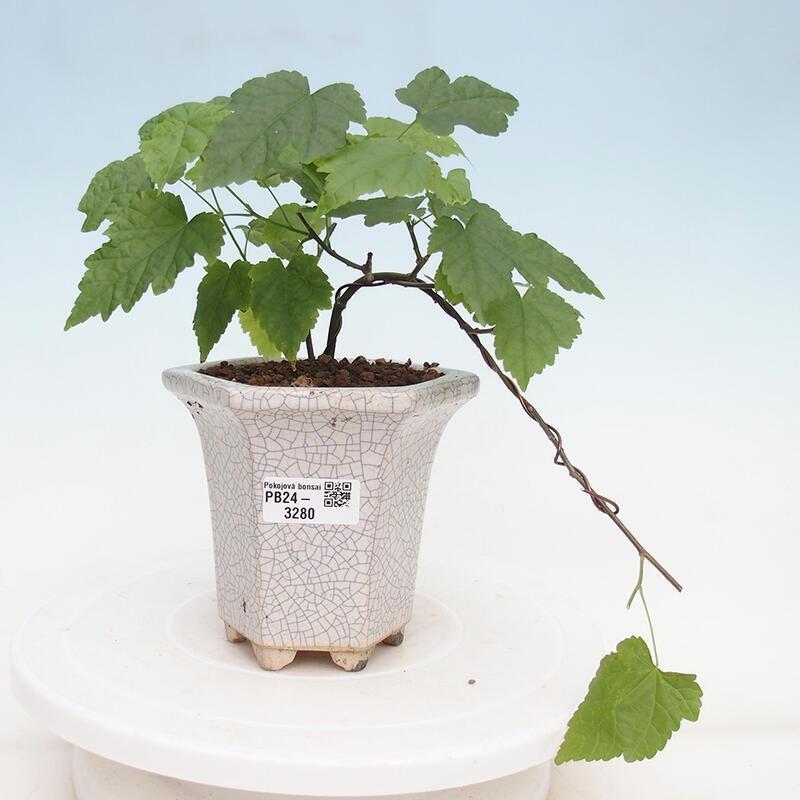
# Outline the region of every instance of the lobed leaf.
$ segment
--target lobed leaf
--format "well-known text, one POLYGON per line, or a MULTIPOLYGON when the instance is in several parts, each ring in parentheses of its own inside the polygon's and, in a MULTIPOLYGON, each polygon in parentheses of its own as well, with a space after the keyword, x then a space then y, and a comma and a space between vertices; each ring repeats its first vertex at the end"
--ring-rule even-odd
POLYGON ((332 288, 323 270, 318 267, 318 257, 303 253, 297 253, 286 267, 276 258, 253 265, 251 269, 252 288, 251 295, 251 307, 256 323, 261 327, 268 338, 288 359, 293 360, 296 356, 300 346, 316 323, 319 311, 331 307, 332 288))
POLYGON ((453 217, 459 219, 465 226, 477 212, 482 211, 486 213, 492 213, 503 222, 506 227, 510 227, 502 219, 501 215, 489 206, 476 200, 462 204, 448 205, 435 196, 430 199, 430 208, 431 212, 436 218, 449 217, 453 217))
POLYGON ((300 190, 302 197, 309 203, 314 204, 318 203, 324 186, 325 175, 319 172, 314 164, 300 164, 298 155, 290 147, 281 154, 281 159, 268 174, 258 179, 259 185, 275 187, 287 182, 293 181, 300 190))
POLYGON ((418 214, 420 205, 424 198, 423 196, 409 197, 378 197, 355 201, 343 204, 330 212, 332 216, 342 218, 360 215, 364 215, 364 224, 369 227, 383 223, 392 224, 401 223, 418 214))
POLYGON ((544 287, 531 287, 521 296, 513 286, 503 298, 492 304, 488 312, 486 321, 494 326, 494 342, 496 354, 503 362, 505 369, 510 372, 524 391, 533 375, 541 373, 547 365, 552 365, 559 350, 570 347, 581 331, 579 321, 580 313, 562 298, 544 287))
POLYGON ((509 288, 513 289, 512 272, 517 260, 520 235, 510 227, 493 208, 473 200, 454 213, 462 213, 467 222, 445 215, 437 216, 427 245, 430 252, 442 252, 442 259, 438 269, 438 284, 448 288, 447 298, 454 302, 462 302, 480 321, 487 322, 490 307, 507 296, 509 288))
POLYGON ((106 220, 114 220, 140 192, 153 188, 153 183, 150 179, 138 152, 124 160, 113 161, 94 176, 78 205, 78 210, 87 215, 82 227, 83 232, 95 230, 106 220))
POLYGON ((252 310, 239 311, 239 319, 241 328, 248 336, 251 342, 261 356, 265 358, 277 358, 281 356, 281 352, 279 348, 274 345, 267 334, 257 321, 252 310))
POLYGON ((315 209, 295 203, 284 203, 275 209, 268 218, 258 217, 248 227, 251 234, 248 238, 255 244, 268 244, 284 242, 298 242, 308 238, 308 232, 297 215, 302 212, 306 219, 319 234, 324 228, 324 223, 316 214, 315 209))
POLYGON ((516 112, 518 101, 512 95, 471 76, 462 76, 451 82, 447 74, 438 67, 431 67, 419 73, 407 86, 396 91, 398 101, 417 110, 416 120, 424 129, 439 135, 450 135, 456 125, 465 125, 478 133, 497 136, 508 128, 508 118, 516 112))
POLYGON ((345 136, 351 122, 365 122, 364 103, 354 87, 348 84, 332 84, 310 94, 307 78, 297 72, 282 71, 248 81, 231 96, 229 107, 232 113, 217 126, 198 166, 193 174, 199 188, 204 189, 266 177, 280 165, 283 152, 291 147, 300 163, 306 164, 331 153, 345 143, 345 136))
POLYGON ((447 177, 437 176, 429 183, 431 191, 443 202, 449 206, 463 205, 472 199, 471 187, 465 171, 459 167, 448 172, 447 177))
POLYGON ((572 760, 608 760, 622 755, 627 762, 651 758, 664 747, 683 720, 696 721, 700 713, 702 692, 695 675, 662 671, 654 664, 646 643, 639 637, 631 637, 618 644, 616 651, 604 657, 584 699, 569 722, 568 729, 555 760, 557 764, 572 760))
POLYGON ((368 134, 382 136, 401 140, 410 146, 415 152, 428 153, 440 157, 445 157, 457 155, 464 155, 463 151, 456 141, 449 136, 441 136, 425 129, 419 125, 406 123, 392 118, 382 117, 372 117, 367 119, 365 126, 368 134))
POLYGON ((140 151, 143 162, 152 181, 159 186, 173 183, 183 176, 187 166, 201 155, 218 123, 230 113, 224 98, 206 103, 188 102, 170 108, 145 123, 140 129, 140 151))
POLYGON ((139 194, 120 214, 107 231, 109 240, 86 259, 86 271, 79 284, 79 294, 65 327, 69 328, 99 314, 105 322, 118 306, 128 312, 150 286, 156 295, 172 288, 178 274, 193 263, 198 254, 208 262, 215 260, 219 254, 223 239, 222 223, 214 213, 200 213, 188 221, 182 201, 175 195, 151 190, 139 194))
POLYGON ((380 137, 362 137, 353 141, 333 156, 316 162, 319 170, 327 174, 324 190, 319 202, 319 213, 326 213, 365 195, 380 191, 388 197, 408 196, 424 191, 437 176, 442 177, 439 168, 435 161, 425 154, 416 152, 407 144, 399 140, 380 137))
POLYGON ((193 322, 193 326, 198 342, 201 362, 206 360, 210 351, 219 340, 227 328, 236 310, 248 309, 250 296, 250 264, 240 260, 229 266, 221 260, 217 260, 206 266, 206 273, 198 286, 196 309, 193 322))
MULTIPOLYGON (((443 295, 454 306, 459 304, 466 305, 463 297, 451 287, 441 269, 438 269, 433 277, 434 288, 443 295)), ((516 290, 512 285, 510 288, 515 291, 516 290)))
POLYGON ((241 226, 246 230, 247 240, 258 246, 267 245, 278 257, 288 261, 302 249, 303 245, 309 238, 308 232, 299 219, 298 213, 301 213, 317 234, 323 234, 325 221, 317 215, 315 208, 301 205, 297 203, 285 203, 275 209, 269 218, 260 217, 253 220, 246 226, 241 226))
POLYGON ((534 233, 523 234, 517 270, 532 284, 546 286, 549 278, 553 279, 566 290, 590 294, 603 299, 603 295, 594 283, 585 274, 572 259, 557 250, 534 233))

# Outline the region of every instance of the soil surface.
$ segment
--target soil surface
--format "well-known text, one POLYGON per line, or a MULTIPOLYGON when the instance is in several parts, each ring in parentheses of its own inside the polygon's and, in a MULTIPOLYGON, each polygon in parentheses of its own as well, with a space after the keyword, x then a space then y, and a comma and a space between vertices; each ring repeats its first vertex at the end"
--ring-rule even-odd
POLYGON ((251 385, 297 387, 378 387, 411 385, 431 380, 443 374, 436 369, 438 364, 425 362, 422 368, 412 367, 410 359, 405 364, 381 359, 370 361, 362 356, 352 359, 336 359, 322 354, 319 358, 293 361, 267 361, 244 364, 232 364, 224 360, 217 365, 200 369, 201 373, 232 381, 251 385))

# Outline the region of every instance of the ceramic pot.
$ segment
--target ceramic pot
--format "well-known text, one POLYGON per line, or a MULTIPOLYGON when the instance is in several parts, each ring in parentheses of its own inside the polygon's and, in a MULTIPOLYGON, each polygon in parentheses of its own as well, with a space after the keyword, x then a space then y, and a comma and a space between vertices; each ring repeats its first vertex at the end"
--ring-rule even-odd
POLYGON ((399 644, 411 616, 425 503, 433 459, 443 428, 456 410, 478 392, 477 375, 439 367, 442 377, 412 386, 380 388, 298 388, 246 386, 199 373, 202 364, 168 369, 163 374, 164 385, 185 404, 195 420, 201 439, 209 491, 214 548, 218 611, 230 641, 249 641, 262 668, 278 670, 293 660, 297 651, 327 651, 337 665, 351 672, 364 668, 377 643, 399 644))

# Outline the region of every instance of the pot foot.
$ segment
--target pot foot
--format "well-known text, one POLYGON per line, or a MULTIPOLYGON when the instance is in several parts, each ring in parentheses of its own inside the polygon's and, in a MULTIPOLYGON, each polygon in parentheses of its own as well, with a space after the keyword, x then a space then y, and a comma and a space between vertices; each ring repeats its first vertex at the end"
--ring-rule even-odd
POLYGON ((278 671, 293 661, 297 652, 297 650, 276 648, 261 645, 251 642, 251 646, 260 667, 265 670, 274 671, 278 671))
MULTIPOLYGON (((223 620, 227 642, 235 643, 249 643, 256 659, 261 668, 268 671, 276 671, 280 670, 294 661, 298 650, 290 648, 261 645, 250 640, 234 626, 223 620)), ((360 649, 336 651, 328 651, 334 664, 347 672, 357 672, 363 670, 367 665, 374 652, 376 646, 380 643, 396 647, 404 641, 404 635, 405 625, 372 646, 360 649)))
POLYGON ((405 625, 403 627, 391 634, 389 636, 382 640, 382 643, 391 646, 399 646, 404 640, 404 635, 405 625))
POLYGON ((225 624, 225 632, 227 641, 233 643, 241 643, 247 641, 247 638, 235 628, 226 622, 225 624))
POLYGON ((330 654, 333 663, 348 672, 357 672, 363 670, 366 666, 375 649, 374 646, 363 650, 332 652, 330 654))

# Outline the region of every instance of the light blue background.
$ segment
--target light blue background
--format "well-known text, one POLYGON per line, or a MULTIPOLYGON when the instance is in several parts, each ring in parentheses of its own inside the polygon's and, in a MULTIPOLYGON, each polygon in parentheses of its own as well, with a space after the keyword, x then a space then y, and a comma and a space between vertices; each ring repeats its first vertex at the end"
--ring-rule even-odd
MULTIPOLYGON (((132 313, 62 332, 86 258, 100 238, 81 233, 77 202, 97 169, 136 150, 138 125, 168 105, 230 93, 249 77, 288 67, 308 74, 313 88, 338 80, 357 84, 372 114, 404 114, 392 92, 432 63, 454 76, 471 73, 517 95, 522 107, 500 140, 464 136, 474 194, 500 209, 517 229, 535 231, 574 258, 606 293, 605 302, 575 298, 585 315, 583 338, 529 389, 529 397, 564 434, 568 452, 600 491, 620 501, 623 518, 687 587, 680 597, 652 573, 647 582, 664 668, 698 672, 707 694, 701 724, 683 729, 661 760, 634 767, 583 765, 560 772, 563 798, 613 785, 616 796, 684 796, 707 779, 707 796, 737 797, 769 773, 777 790, 796 780, 767 760, 767 749, 796 747, 800 698, 795 677, 798 543, 797 483, 799 168, 800 6, 793 2, 471 2, 341 3, 197 2, 7 2, 0 31, 2 208, 3 474, 4 518, 0 580, 7 632, 48 594, 114 567, 208 546, 207 505, 199 445, 189 417, 160 386, 161 368, 197 360, 190 323, 199 270, 186 271, 171 294, 145 298, 132 313), (718 776, 714 753, 728 761, 738 745, 751 756, 733 758, 742 772, 718 776)), ((455 418, 440 448, 426 524, 425 554, 511 562, 585 603, 612 644, 629 633, 647 634, 640 610, 623 611, 637 573, 636 555, 551 459, 549 443, 526 421, 447 320, 427 314, 428 303, 399 293, 353 307, 341 342, 344 349, 471 368, 483 379, 482 396, 455 418)), ((17 709, 0 729, 0 780, 21 791, 38 768, 34 751, 48 739, 17 709)), ((232 330, 212 356, 248 354, 245 338, 232 330)), ((401 254, 390 237, 376 256, 389 269, 401 254)), ((356 257, 368 247, 353 241, 356 257)))

